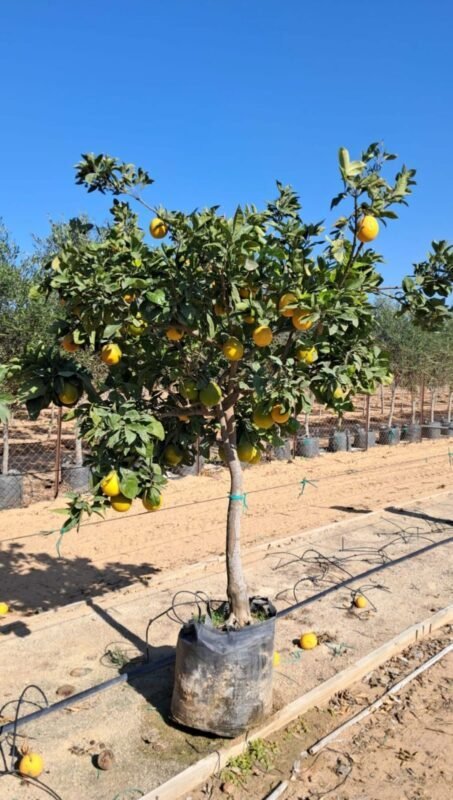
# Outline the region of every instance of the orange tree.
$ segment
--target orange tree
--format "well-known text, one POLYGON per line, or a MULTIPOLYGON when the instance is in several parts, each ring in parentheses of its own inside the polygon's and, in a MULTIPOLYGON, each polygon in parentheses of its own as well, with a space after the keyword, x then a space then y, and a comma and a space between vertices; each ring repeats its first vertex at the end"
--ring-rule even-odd
MULTIPOLYGON (((212 207, 189 214, 151 207, 150 233, 156 243, 149 244, 130 203, 130 198, 148 208, 140 192, 153 181, 145 171, 105 155, 85 155, 76 167, 76 181, 90 191, 113 194, 112 222, 102 240, 65 241, 49 261, 39 290, 46 295, 59 294, 66 316, 56 325, 55 336, 65 353, 67 383, 75 389, 58 400, 69 407, 79 401, 75 410, 81 435, 87 444, 94 482, 91 496, 73 496, 63 531, 79 525, 83 512, 126 511, 137 497, 148 511, 161 507, 166 471, 193 461, 196 441, 205 453, 217 441, 231 476, 226 535, 227 590, 231 623, 242 626, 250 621, 249 597, 240 559, 240 521, 244 498, 242 463, 255 463, 268 442, 275 445, 297 430, 299 412, 309 410, 312 396, 341 413, 351 408, 354 393, 370 391, 389 374, 386 360, 374 340, 372 294, 379 291, 381 256, 370 246, 382 224, 396 217, 395 207, 405 202, 414 181, 414 171, 403 167, 391 182, 384 177, 386 163, 395 157, 372 144, 356 162, 345 149, 340 149, 339 162, 343 188, 331 203, 347 208, 324 238, 321 224, 303 221, 298 197, 291 188, 277 183, 277 198, 260 210, 252 206, 239 207, 231 218, 212 207), (72 354, 82 349, 94 351, 109 370, 102 386, 96 393, 86 377, 77 378, 78 366, 72 354)), ((41 383, 33 388, 33 414, 49 404, 51 395, 41 374, 41 383)), ((51 375, 51 357, 46 353, 46 368, 51 375)))

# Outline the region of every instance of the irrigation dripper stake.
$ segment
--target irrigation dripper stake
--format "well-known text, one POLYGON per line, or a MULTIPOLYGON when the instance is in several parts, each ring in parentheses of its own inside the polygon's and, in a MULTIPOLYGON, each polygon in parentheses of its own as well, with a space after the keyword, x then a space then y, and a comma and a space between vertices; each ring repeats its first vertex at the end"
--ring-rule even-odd
POLYGON ((303 478, 300 482, 300 488, 299 497, 303 495, 306 487, 307 485, 311 485, 315 488, 317 488, 317 481, 313 481, 306 478, 303 478))

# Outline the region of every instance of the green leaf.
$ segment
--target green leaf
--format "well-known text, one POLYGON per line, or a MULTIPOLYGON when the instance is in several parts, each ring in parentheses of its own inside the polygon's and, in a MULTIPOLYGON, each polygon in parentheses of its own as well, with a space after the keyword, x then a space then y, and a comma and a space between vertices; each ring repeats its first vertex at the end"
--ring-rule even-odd
POLYGON ((124 469, 120 469, 120 489, 122 494, 126 497, 130 499, 134 499, 140 492, 140 488, 139 483, 137 477, 134 472, 124 469))
POLYGON ((158 289, 158 290, 146 292, 145 296, 148 301, 156 305, 161 306, 165 305, 166 297, 165 293, 162 289, 158 289))

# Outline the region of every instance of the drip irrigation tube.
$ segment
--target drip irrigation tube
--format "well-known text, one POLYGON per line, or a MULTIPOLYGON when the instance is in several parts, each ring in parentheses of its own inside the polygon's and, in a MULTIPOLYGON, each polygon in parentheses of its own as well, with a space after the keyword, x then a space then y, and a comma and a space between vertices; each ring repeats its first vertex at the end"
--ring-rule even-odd
MULTIPOLYGON (((169 666, 174 662, 175 656, 171 655, 154 662, 145 664, 130 671, 126 671, 115 677, 55 703, 50 706, 35 711, 18 719, 16 724, 17 728, 54 712, 81 701, 93 695, 117 685, 145 674, 155 672, 162 668, 169 666)), ((441 546, 453 542, 453 535, 431 544, 388 562, 374 567, 366 571, 350 577, 324 590, 277 613, 276 619, 283 618, 296 610, 311 604, 340 589, 350 584, 361 580, 388 568, 424 554, 441 546)), ((15 722, 10 722, 0 727, 0 736, 14 730, 15 722)))

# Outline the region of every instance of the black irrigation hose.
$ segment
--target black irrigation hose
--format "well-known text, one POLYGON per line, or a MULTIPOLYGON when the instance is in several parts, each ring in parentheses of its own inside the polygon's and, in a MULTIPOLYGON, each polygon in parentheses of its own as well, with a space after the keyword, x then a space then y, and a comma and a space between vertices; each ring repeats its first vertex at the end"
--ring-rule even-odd
POLYGON ((366 571, 348 578, 336 584, 321 591, 321 592, 276 613, 276 618, 283 618, 294 611, 310 604, 316 600, 319 600, 343 587, 347 586, 356 581, 364 579, 383 570, 397 565, 434 549, 442 545, 453 542, 453 535, 438 542, 434 542, 408 554, 406 554, 388 562, 380 564, 366 571))
MULTIPOLYGON (((156 672, 160 669, 171 665, 176 658, 173 654, 152 663, 148 663, 129 671, 124 672, 117 676, 83 691, 57 702, 52 705, 31 713, 0 727, 0 735, 4 734, 23 725, 83 700, 93 695, 146 673, 156 672)), ((363 579, 383 570, 424 554, 443 545, 453 543, 453 536, 437 541, 410 553, 374 567, 362 573, 355 575, 281 611, 276 614, 277 619, 283 618, 298 609, 313 603, 338 590, 352 583, 363 579)))

